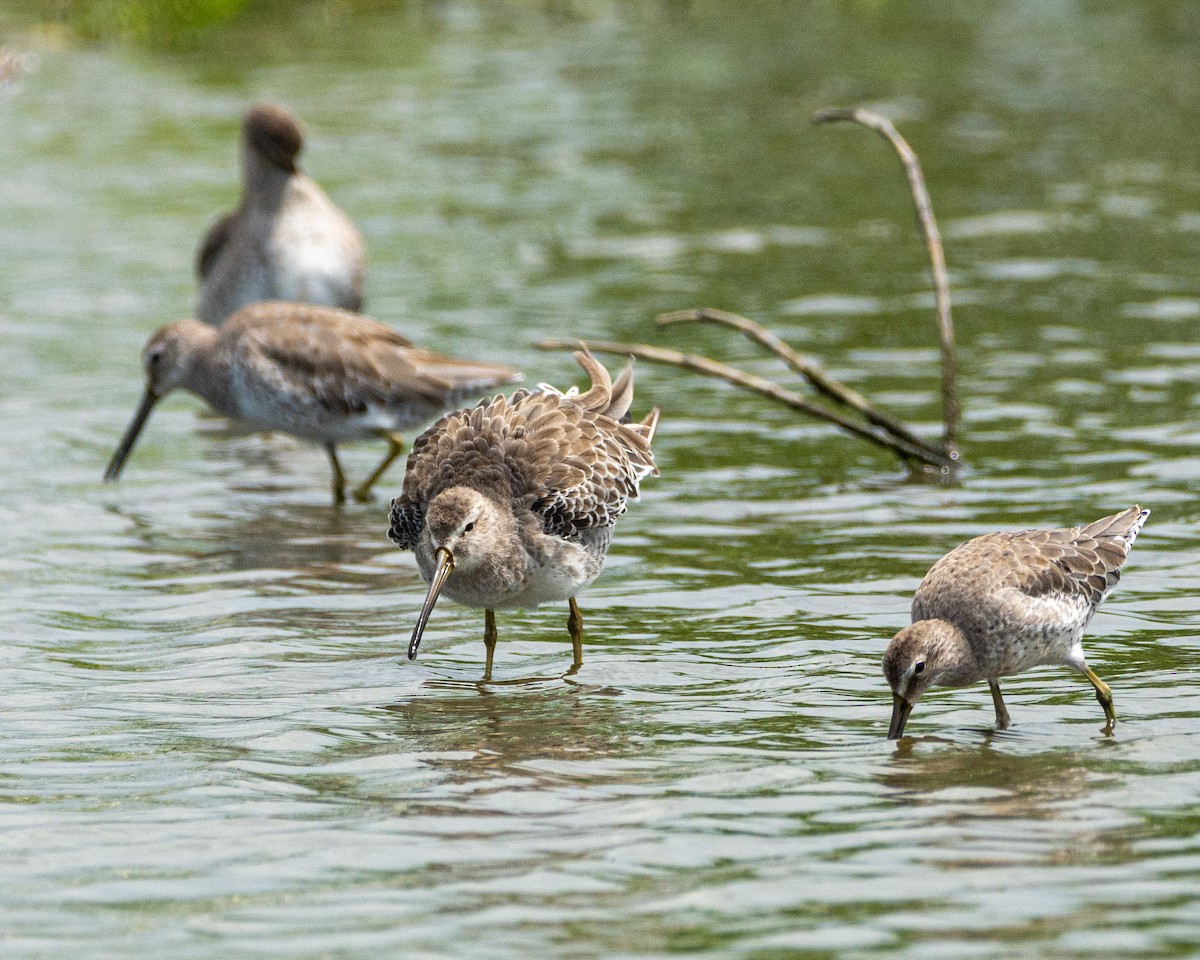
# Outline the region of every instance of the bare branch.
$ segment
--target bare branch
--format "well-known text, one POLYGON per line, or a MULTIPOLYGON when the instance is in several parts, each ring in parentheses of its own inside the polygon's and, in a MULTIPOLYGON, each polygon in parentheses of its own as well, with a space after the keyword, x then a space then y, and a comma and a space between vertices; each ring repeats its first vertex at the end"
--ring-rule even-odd
POLYGON ((731 327, 738 330, 780 358, 793 370, 801 375, 819 392, 861 413, 867 421, 880 427, 895 436, 936 456, 942 453, 937 447, 913 433, 905 424, 877 408, 859 393, 827 375, 815 364, 807 360, 776 335, 752 320, 730 312, 711 308, 674 311, 657 316, 657 323, 662 326, 685 322, 708 322, 731 327))
POLYGON ((535 344, 541 350, 575 350, 585 347, 595 352, 637 357, 652 362, 678 367, 720 379, 752 391, 834 425, 845 431, 891 451, 905 461, 916 460, 942 471, 951 470, 952 462, 941 453, 892 435, 875 425, 864 424, 786 389, 774 382, 704 357, 648 345, 571 339, 548 339, 535 344))
POLYGON ((862 109, 829 109, 816 112, 813 123, 853 122, 875 130, 891 143, 899 156, 908 178, 918 219, 930 258, 935 290, 942 359, 942 391, 945 452, 953 460, 958 460, 957 439, 957 423, 959 415, 955 351, 948 277, 940 236, 918 157, 889 120, 873 112, 862 109))

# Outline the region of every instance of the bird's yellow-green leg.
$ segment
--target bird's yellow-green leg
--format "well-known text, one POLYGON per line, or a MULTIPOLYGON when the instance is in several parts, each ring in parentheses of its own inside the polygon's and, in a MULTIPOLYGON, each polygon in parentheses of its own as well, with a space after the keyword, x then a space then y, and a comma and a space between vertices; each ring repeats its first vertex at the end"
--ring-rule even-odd
POLYGON ((573 667, 577 670, 582 664, 583 619, 575 598, 571 597, 569 601, 569 614, 567 624, 573 647, 573 667))
POLYGON ((389 446, 388 452, 381 462, 366 480, 354 490, 353 497, 358 502, 365 502, 371 498, 371 488, 383 475, 395 460, 403 453, 404 445, 402 436, 398 433, 389 433, 382 434, 389 446))
POLYGON ((498 638, 494 610, 485 608, 485 627, 484 640, 486 651, 486 658, 484 680, 489 682, 492 677, 493 660, 496 643, 498 638))
POLYGON ((1111 688, 1094 673, 1086 664, 1081 671, 1094 686, 1097 699, 1104 711, 1107 721, 1105 730, 1111 732, 1116 720, 1111 688))
POLYGON ((1000 687, 997 681, 988 680, 989 689, 990 689, 995 709, 997 728, 1004 729, 1010 725, 1010 717, 1006 708, 1001 692, 1000 687))
POLYGON ((332 472, 332 491, 335 506, 345 503, 345 477, 338 459, 335 445, 331 443, 326 446, 332 472))

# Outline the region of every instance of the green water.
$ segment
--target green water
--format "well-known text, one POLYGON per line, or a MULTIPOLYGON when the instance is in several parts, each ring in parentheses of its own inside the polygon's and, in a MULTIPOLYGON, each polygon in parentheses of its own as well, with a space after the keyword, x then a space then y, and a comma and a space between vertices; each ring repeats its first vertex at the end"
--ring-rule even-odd
MULTIPOLYGON (((1200 943, 1200 692, 1196 482, 1200 361, 1200 23, 1191 4, 985 3, 577 3, 577 18, 526 4, 452 2, 375 15, 313 6, 309 17, 237 22, 182 51, 75 45, 19 7, 0 12, 0 40, 29 54, 24 77, 0 93, 0 833, 0 957, 375 958, 1109 958, 1194 956, 1200 943), (871 132, 807 126, 815 108, 865 103, 891 116, 922 155, 952 270, 962 374, 964 475, 957 489, 908 484, 891 457, 759 399, 681 372, 640 365, 636 411, 662 403, 658 477, 620 523, 607 572, 584 596, 585 667, 570 678, 564 608, 501 615, 496 682, 482 685, 482 616, 444 602, 413 664, 401 655, 424 589, 412 559, 387 543, 385 503, 330 510, 324 454, 280 437, 228 437, 186 397, 164 403, 115 488, 98 479, 141 391, 138 351, 150 330, 192 308, 192 253, 205 226, 236 197, 234 140, 243 107, 265 97, 288 103, 308 126, 306 167, 361 226, 369 246, 368 310, 428 345, 519 365, 532 381, 575 382, 572 360, 531 350, 534 339, 569 334, 640 340, 711 353, 772 377, 786 373, 728 330, 654 330, 657 311, 706 304, 763 320, 838 376, 936 437, 938 365, 926 263, 896 160, 871 132), (1154 511, 1116 592, 1092 623, 1086 646, 1096 671, 1112 684, 1121 723, 1109 738, 1089 687, 1067 671, 1043 668, 1005 684, 1015 726, 998 734, 985 687, 927 695, 899 746, 884 741, 891 702, 878 663, 923 571, 958 541, 997 528, 1082 523, 1138 501, 1154 511)), ((380 452, 365 445, 345 457, 351 476, 363 476, 380 452)))

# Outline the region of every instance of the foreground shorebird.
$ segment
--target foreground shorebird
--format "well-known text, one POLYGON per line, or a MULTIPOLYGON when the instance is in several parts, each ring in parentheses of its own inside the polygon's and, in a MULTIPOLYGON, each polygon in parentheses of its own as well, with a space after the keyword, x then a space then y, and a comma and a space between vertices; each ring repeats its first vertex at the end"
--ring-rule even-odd
POLYGON ((297 158, 304 142, 297 120, 281 107, 263 104, 246 113, 239 147, 242 183, 241 206, 219 219, 207 232, 198 251, 196 266, 201 285, 195 318, 218 326, 228 315, 251 303, 272 300, 313 303, 358 311, 362 308, 363 242, 357 228, 315 183, 298 169, 297 158))
POLYGON ((932 567, 916 590, 912 605, 913 624, 896 634, 884 655, 883 670, 893 692, 893 710, 888 739, 901 737, 908 717, 923 692, 932 685, 961 687, 986 679, 992 694, 998 727, 1005 728, 1011 722, 997 681, 1039 665, 1064 664, 1084 674, 1093 685, 1111 731, 1116 720, 1110 687, 1097 677, 1084 658, 1080 637, 1099 605, 1119 580, 1121 567, 1150 511, 1135 507, 1077 528, 996 533, 980 536, 952 550, 932 567))
POLYGON ((543 602, 567 600, 575 670, 582 664, 582 618, 575 598, 601 571, 617 519, 625 512, 627 499, 637 498, 639 481, 656 471, 651 446, 660 411, 656 406, 641 423, 629 423, 628 411, 633 399, 632 367, 627 365, 614 384, 605 368, 585 351, 574 356, 592 380, 589 391, 561 393, 543 385, 540 392, 520 391, 447 415, 415 441, 407 465, 403 493, 392 501, 390 537, 403 548, 412 549, 429 588, 410 641, 407 657, 414 660, 426 624, 441 591, 464 605, 485 609, 486 680, 490 680, 497 636, 494 609, 534 607, 543 602))
POLYGON ((256 429, 277 430, 324 446, 332 465, 334 502, 344 502, 345 481, 336 452, 337 443, 379 437, 389 442, 387 456, 353 495, 365 501, 372 486, 404 449, 399 431, 428 420, 470 395, 520 379, 520 373, 497 364, 451 358, 415 347, 393 329, 357 313, 310 305, 268 302, 245 307, 217 328, 192 320, 181 320, 158 329, 143 350, 146 384, 144 397, 106 470, 105 480, 116 479, 154 405, 173 389, 182 388, 202 397, 218 412, 256 429))

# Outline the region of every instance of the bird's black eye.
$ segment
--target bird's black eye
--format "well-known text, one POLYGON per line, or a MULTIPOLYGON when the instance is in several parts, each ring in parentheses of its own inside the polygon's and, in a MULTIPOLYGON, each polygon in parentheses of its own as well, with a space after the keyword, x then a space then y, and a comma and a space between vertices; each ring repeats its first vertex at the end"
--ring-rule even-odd
POLYGON ((475 525, 474 521, 472 521, 467 523, 464 527, 464 532, 468 532, 473 530, 475 525))
POLYGON ((925 661, 921 660, 916 662, 914 666, 914 674, 919 674, 923 672, 926 666, 925 661))

